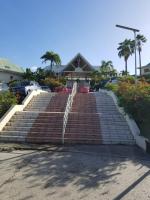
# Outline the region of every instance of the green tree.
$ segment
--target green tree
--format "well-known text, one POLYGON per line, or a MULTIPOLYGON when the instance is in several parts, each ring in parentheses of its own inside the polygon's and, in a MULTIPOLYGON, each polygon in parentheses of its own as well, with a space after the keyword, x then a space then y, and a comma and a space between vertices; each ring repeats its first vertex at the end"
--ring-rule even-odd
POLYGON ((17 98, 10 92, 1 92, 0 95, 0 118, 4 115, 11 106, 17 104, 17 98))
POLYGON ((142 68, 141 62, 141 58, 142 46, 145 42, 146 43, 147 40, 144 35, 142 35, 138 34, 136 38, 137 48, 139 55, 139 63, 140 75, 141 77, 141 66, 142 68))
POLYGON ((115 73, 116 75, 116 70, 114 68, 112 61, 104 61, 104 59, 101 63, 101 65, 99 69, 99 71, 101 74, 102 75, 106 77, 110 77, 114 75, 115 73))
POLYGON ((26 68, 26 72, 23 74, 23 78, 27 80, 34 80, 35 79, 34 74, 31 70, 30 68, 26 68))
POLYGON ((48 51, 40 58, 44 60, 42 61, 45 62, 50 61, 50 66, 52 72, 53 65, 56 64, 61 64, 61 60, 59 55, 58 54, 53 52, 54 51, 48 51))
POLYGON ((134 52, 134 41, 133 41, 129 39, 125 39, 123 42, 119 43, 119 47, 116 49, 120 52, 118 52, 118 56, 121 58, 122 57, 124 57, 125 65, 125 70, 126 74, 128 73, 127 70, 128 72, 127 67, 127 63, 129 56, 131 56, 134 52))
POLYGON ((41 68, 37 68, 36 72, 34 74, 35 76, 35 80, 40 83, 41 81, 41 80, 45 79, 46 75, 46 74, 45 70, 41 68))

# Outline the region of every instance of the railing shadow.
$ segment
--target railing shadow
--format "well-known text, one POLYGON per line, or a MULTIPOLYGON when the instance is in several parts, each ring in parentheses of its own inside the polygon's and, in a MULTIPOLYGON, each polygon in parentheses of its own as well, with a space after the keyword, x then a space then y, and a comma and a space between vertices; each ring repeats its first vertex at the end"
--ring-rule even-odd
POLYGON ((149 170, 145 173, 133 183, 122 192, 112 200, 119 200, 123 198, 125 196, 132 190, 141 182, 149 175, 150 175, 150 170, 149 170))

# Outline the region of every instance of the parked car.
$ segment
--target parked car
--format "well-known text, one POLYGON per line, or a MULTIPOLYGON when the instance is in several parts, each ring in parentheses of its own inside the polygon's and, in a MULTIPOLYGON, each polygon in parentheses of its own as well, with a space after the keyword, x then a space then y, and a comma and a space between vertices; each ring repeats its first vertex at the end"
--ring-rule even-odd
POLYGON ((34 81, 19 81, 21 82, 17 82, 15 86, 10 88, 10 89, 14 94, 18 94, 26 96, 28 94, 32 91, 35 90, 41 89, 40 85, 36 82, 34 81))
POLYGON ((0 83, 0 92, 10 91, 9 90, 9 88, 7 84, 5 83, 0 83))

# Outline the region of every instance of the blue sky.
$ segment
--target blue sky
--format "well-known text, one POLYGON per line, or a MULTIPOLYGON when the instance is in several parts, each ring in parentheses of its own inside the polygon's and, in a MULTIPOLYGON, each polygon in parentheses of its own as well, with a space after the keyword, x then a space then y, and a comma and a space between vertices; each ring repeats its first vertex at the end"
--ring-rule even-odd
MULTIPOLYGON (((118 43, 122 41, 126 38, 133 38, 132 32, 116 28, 115 25, 118 24, 125 25, 137 28, 141 30, 141 34, 144 34, 148 40, 146 44, 143 46, 142 59, 142 64, 144 65, 150 62, 150 28, 149 24, 150 14, 150 0, 81 0, 0 0, 0 6, 1 10, 0 15, 0 58, 6 58, 19 65, 25 67, 39 66, 44 67, 44 64, 41 63, 40 57, 48 50, 52 50, 56 52, 61 56, 62 64, 67 64, 79 51, 92 65, 100 65, 101 60, 112 60, 117 70, 119 71, 124 69, 124 61, 118 57, 117 52, 118 43)), ((134 57, 129 58, 129 70, 132 74, 134 71, 134 57)))

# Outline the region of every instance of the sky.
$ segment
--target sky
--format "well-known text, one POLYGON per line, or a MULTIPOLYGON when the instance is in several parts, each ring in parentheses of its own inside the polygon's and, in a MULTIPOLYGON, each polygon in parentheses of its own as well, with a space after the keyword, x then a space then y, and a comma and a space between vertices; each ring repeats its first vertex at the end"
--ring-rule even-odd
MULTIPOLYGON (((63 64, 67 64, 79 51, 92 65, 100 65, 102 60, 111 60, 118 71, 124 70, 124 60, 119 58, 117 50, 118 44, 120 42, 127 38, 129 39, 133 39, 133 33, 129 31, 121 29, 115 27, 116 24, 133 27, 139 29, 141 34, 143 34, 147 39, 147 43, 143 45, 142 58, 142 65, 147 65, 150 61, 150 25, 149 21, 150 17, 150 0, 0 0, 0 57, 9 59, 12 62, 25 68, 29 67, 33 69, 37 67, 45 67, 40 58, 46 51, 53 51, 59 54, 63 64)), ((134 56, 129 58, 128 65, 128 70, 131 74, 134 73, 134 56)))

